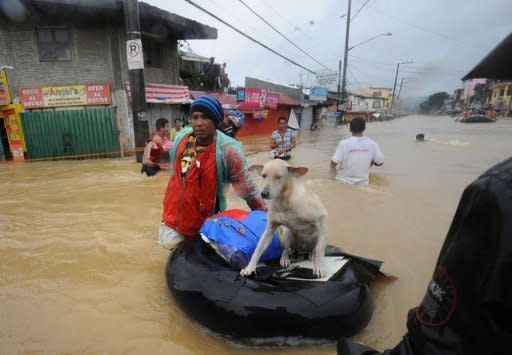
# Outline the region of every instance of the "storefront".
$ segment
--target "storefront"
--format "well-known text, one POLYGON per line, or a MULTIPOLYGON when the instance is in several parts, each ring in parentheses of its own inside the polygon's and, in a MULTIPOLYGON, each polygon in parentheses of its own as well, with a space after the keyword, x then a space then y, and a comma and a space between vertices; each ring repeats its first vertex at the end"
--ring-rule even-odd
POLYGON ((245 115, 245 120, 244 125, 237 135, 240 137, 254 135, 270 135, 273 131, 277 129, 279 117, 289 118, 292 107, 300 107, 300 102, 280 93, 273 93, 261 88, 238 88, 237 99, 239 102, 239 108, 245 115), (246 92, 242 94, 242 89, 246 92))
MULTIPOLYGON (((86 84, 56 85, 33 85, 29 87, 20 87, 19 92, 19 120, 20 130, 25 142, 25 151, 24 158, 30 160, 41 160, 67 158, 89 158, 115 156, 121 154, 119 135, 119 120, 116 114, 116 108, 111 106, 112 102, 109 83, 88 83, 86 84)), ((11 117, 16 117, 16 108, 12 108, 11 117)), ((15 144, 20 144, 17 138, 15 144)))

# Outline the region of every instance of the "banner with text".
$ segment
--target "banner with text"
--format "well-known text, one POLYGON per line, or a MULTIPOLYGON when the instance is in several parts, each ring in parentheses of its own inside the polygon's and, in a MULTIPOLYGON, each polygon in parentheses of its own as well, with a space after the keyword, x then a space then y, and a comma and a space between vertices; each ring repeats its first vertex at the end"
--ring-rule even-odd
POLYGON ((277 109, 279 104, 280 94, 278 93, 274 93, 268 92, 266 96, 265 108, 272 109, 270 110, 275 110, 277 109))
POLYGON ((27 88, 20 88, 19 93, 20 101, 26 109, 32 108, 53 107, 76 106, 99 105, 107 105, 111 104, 111 96, 109 84, 105 83, 101 84, 83 84, 73 85, 51 86, 35 86, 27 88))
POLYGON ((337 84, 338 80, 338 72, 336 71, 322 71, 324 72, 319 72, 316 74, 317 84, 320 86, 333 86, 337 84))
POLYGON ((312 87, 310 90, 309 101, 314 101, 323 102, 327 100, 328 90, 327 88, 321 87, 312 87))
POLYGON ((265 103, 266 91, 261 88, 245 88, 245 101, 240 104, 240 108, 245 109, 259 109, 263 108, 265 103))

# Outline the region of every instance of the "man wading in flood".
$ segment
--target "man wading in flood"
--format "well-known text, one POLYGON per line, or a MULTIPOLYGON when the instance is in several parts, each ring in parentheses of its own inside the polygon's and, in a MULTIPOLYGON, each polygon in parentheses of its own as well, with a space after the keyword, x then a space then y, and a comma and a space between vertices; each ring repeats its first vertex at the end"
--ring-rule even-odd
POLYGON ((170 165, 171 175, 164 198, 163 217, 159 232, 159 242, 166 248, 171 248, 186 237, 195 237, 203 223, 207 218, 218 212, 226 209, 225 189, 230 183, 238 195, 246 201, 251 210, 266 210, 266 206, 254 181, 250 178, 245 157, 240 143, 216 129, 223 120, 223 110, 219 101, 211 96, 205 95, 194 100, 190 109, 189 127, 182 130, 176 138, 170 156, 170 165))

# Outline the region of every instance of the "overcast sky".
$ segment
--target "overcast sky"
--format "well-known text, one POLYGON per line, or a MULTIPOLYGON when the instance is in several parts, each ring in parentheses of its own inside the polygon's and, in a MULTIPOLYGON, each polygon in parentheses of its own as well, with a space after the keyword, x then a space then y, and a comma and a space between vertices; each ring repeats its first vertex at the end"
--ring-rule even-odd
MULTIPOLYGON (((356 17, 351 20, 349 46, 353 46, 382 33, 391 32, 393 36, 382 36, 349 50, 347 73, 347 90, 368 86, 393 88, 397 62, 413 61, 413 64, 401 65, 396 88, 404 77, 402 96, 421 96, 440 91, 451 93, 461 86, 460 78, 470 70, 491 50, 512 31, 512 0, 369 0, 356 17)), ((218 63, 226 62, 229 76, 233 85, 243 85, 246 76, 287 84, 302 82, 306 85, 315 85, 315 77, 247 39, 213 18, 183 0, 144 0, 152 5, 216 28, 218 32, 218 39, 189 41, 192 50, 196 53, 207 57, 214 56, 218 63)), ((306 52, 325 66, 334 70, 338 70, 338 61, 343 58, 345 35, 345 17, 339 18, 347 12, 348 0, 243 0, 247 4, 306 52)), ((239 0, 192 0, 254 38, 313 71, 326 69, 301 52, 248 10, 239 0)), ((367 0, 352 0, 352 17, 356 12, 367 0)))

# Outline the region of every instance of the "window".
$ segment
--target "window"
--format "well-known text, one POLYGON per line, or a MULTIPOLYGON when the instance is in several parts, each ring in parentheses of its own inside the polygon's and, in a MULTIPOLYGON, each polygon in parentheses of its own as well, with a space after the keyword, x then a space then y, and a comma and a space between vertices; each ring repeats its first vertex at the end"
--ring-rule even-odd
POLYGON ((381 102, 376 100, 377 101, 373 101, 372 108, 377 109, 381 107, 381 102))
POLYGON ((146 66, 160 68, 161 66, 161 47, 160 42, 150 38, 143 36, 142 38, 142 42, 144 58, 144 65, 146 66))
POLYGON ((40 61, 67 61, 71 60, 71 51, 70 34, 67 29, 50 29, 46 28, 37 30, 37 36, 40 61))
POLYGON ((374 91, 372 95, 374 97, 380 97, 382 96, 382 92, 380 91, 374 91))

